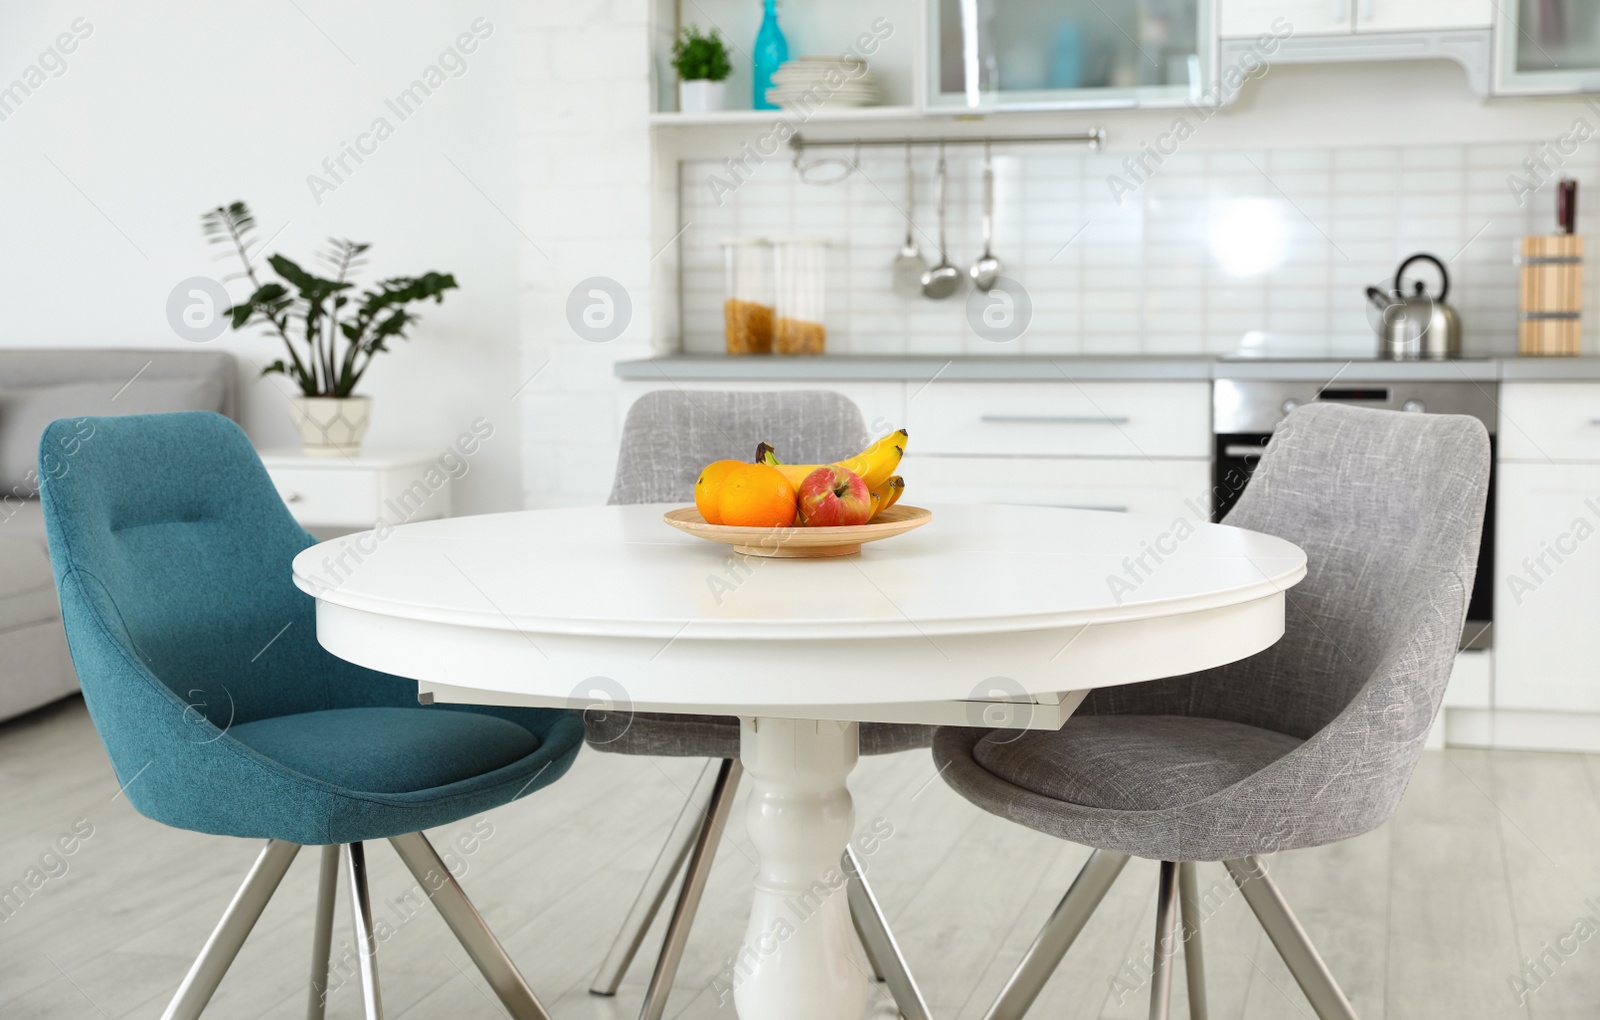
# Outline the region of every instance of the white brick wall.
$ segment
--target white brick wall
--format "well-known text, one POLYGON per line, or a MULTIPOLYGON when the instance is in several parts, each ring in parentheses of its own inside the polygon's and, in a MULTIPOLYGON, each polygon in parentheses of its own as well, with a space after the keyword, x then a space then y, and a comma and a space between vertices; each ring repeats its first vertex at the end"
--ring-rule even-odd
POLYGON ((648 8, 645 0, 567 0, 519 5, 520 224, 528 239, 522 246, 522 307, 523 379, 537 375, 520 396, 524 439, 523 488, 525 505, 532 507, 601 503, 608 494, 616 456, 618 408, 612 366, 615 361, 649 356, 656 305, 652 258, 654 176, 648 119, 651 97, 648 8), (581 280, 596 276, 613 279, 625 287, 632 304, 631 322, 619 338, 602 344, 583 340, 567 324, 567 297, 581 280))
MULTIPOLYGON (((1515 353, 1518 274, 1510 259, 1517 237, 1553 230, 1554 185, 1518 204, 1506 181, 1535 150, 1529 143, 1189 151, 1168 158, 1141 188, 1115 201, 1106 178, 1121 171, 1125 152, 1097 153, 1058 146, 996 146, 997 204, 995 252, 1032 297, 1033 321, 1024 336, 1005 344, 986 341, 970 328, 964 294, 940 303, 890 294, 890 268, 904 234, 903 151, 864 150, 858 172, 836 185, 802 183, 786 159, 770 159, 720 205, 707 184, 708 176, 728 177, 719 162, 699 160, 683 164, 680 199, 688 228, 682 237, 684 347, 706 353, 723 350, 721 241, 725 236, 815 234, 831 238, 825 315, 830 353, 1011 355, 1022 354, 1236 354, 1247 335, 1279 356, 1372 357, 1375 340, 1362 291, 1389 278, 1402 257, 1425 250, 1451 262, 1451 302, 1463 317, 1466 350, 1473 354, 1515 353), (1266 271, 1239 276, 1221 255, 1248 256, 1266 242, 1257 236, 1217 237, 1241 203, 1282 230, 1282 260, 1266 271)), ((972 148, 949 149, 949 256, 963 271, 980 252, 981 155, 972 148)), ((925 258, 938 258, 933 179, 937 152, 920 146, 915 221, 925 258)), ((1600 149, 1584 148, 1561 169, 1588 187, 1600 180, 1600 149)), ((1591 306, 1600 296, 1600 274, 1592 264, 1586 276, 1591 306)), ((1590 350, 1600 338, 1600 315, 1586 321, 1590 350)), ((1413 279, 1436 280, 1432 267, 1419 267, 1413 279)), ((1247 215, 1240 228, 1260 226, 1247 215)))

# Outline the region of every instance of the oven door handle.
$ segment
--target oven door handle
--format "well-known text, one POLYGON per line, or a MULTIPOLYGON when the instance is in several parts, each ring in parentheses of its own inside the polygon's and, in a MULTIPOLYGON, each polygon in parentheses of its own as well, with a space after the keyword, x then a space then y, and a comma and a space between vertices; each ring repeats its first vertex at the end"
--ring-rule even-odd
POLYGON ((1260 458, 1265 451, 1265 447, 1242 444, 1231 444, 1223 447, 1223 455, 1230 458, 1260 458))

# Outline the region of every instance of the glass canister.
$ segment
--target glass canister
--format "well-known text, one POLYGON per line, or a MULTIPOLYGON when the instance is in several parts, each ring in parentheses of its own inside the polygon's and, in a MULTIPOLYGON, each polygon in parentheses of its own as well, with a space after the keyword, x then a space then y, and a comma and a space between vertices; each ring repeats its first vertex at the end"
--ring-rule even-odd
POLYGON ((799 355, 823 353, 825 349, 824 300, 826 282, 828 239, 819 237, 780 238, 774 243, 777 285, 774 333, 774 350, 780 354, 799 355))
POLYGON ((722 244, 725 267, 725 341, 727 353, 735 355, 769 353, 773 350, 774 291, 774 249, 771 242, 763 238, 728 238, 722 244))

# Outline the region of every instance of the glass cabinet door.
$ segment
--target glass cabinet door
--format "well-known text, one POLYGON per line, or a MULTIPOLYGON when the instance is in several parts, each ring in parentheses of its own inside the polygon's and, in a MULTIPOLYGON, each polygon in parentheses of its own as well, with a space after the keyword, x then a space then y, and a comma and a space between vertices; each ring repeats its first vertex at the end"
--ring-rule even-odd
POLYGON ((1031 109, 1177 105, 1214 86, 1210 78, 1215 47, 1211 0, 937 0, 928 6, 936 22, 930 29, 930 105, 944 108, 1031 109))
POLYGON ((1600 4, 1593 0, 1501 0, 1495 91, 1504 94, 1556 94, 1600 91, 1600 4))

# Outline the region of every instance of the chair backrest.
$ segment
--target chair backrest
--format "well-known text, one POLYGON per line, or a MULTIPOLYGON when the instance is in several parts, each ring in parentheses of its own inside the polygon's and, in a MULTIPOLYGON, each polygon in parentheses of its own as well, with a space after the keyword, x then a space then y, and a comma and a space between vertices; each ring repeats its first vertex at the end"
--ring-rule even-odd
POLYGON ((1490 446, 1482 423, 1465 416, 1409 414, 1318 404, 1296 410, 1283 421, 1225 524, 1283 537, 1307 552, 1308 575, 1286 593, 1286 628, 1282 640, 1253 657, 1201 673, 1112 692, 1097 692, 1092 711, 1184 714, 1235 721, 1306 739, 1338 722, 1352 741, 1409 775, 1450 676, 1474 578, 1490 468, 1490 446), (1357 703, 1378 707, 1374 714, 1349 714, 1357 703), (1353 732, 1371 726, 1383 732, 1353 732))
POLYGON ((55 421, 41 441, 42 498, 49 546, 70 647, 95 724, 119 768, 118 747, 131 742, 147 755, 149 736, 182 717, 191 741, 204 741, 213 727, 346 705, 414 703, 414 690, 402 681, 344 664, 317 645, 313 599, 294 587, 289 570, 292 557, 316 541, 292 519, 240 426, 217 413, 187 412, 55 421))
POLYGON ((771 443, 780 457, 788 463, 828 463, 858 452, 868 441, 866 426, 858 407, 842 394, 826 391, 748 392, 663 390, 645 394, 631 407, 625 421, 615 480, 609 504, 690 501, 700 469, 716 459, 752 460, 759 442, 771 443))

